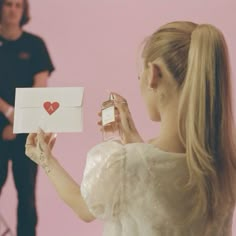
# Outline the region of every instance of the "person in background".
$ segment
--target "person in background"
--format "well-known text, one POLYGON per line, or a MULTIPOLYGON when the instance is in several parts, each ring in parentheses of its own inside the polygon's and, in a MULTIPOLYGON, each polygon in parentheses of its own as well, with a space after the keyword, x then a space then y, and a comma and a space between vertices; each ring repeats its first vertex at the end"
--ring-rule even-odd
POLYGON ((35 199, 35 190, 37 171, 37 165, 29 159, 25 157, 25 143, 27 134, 23 134, 17 135, 13 133, 14 102, 15 98, 15 88, 20 87, 45 87, 50 74, 54 68, 44 41, 39 37, 26 31, 22 28, 30 21, 29 10, 29 4, 28 0, 0 0, 0 193, 1 193, 8 174, 8 164, 10 159, 12 162, 12 168, 15 186, 17 190, 18 203, 17 216, 17 236, 36 236, 37 215, 35 199))
POLYGON ((104 221, 104 236, 228 236, 232 236, 232 221, 235 204, 235 171, 236 165, 235 124, 233 116, 231 79, 227 47, 223 34, 215 26, 208 24, 199 24, 183 21, 166 23, 149 37, 145 41, 140 62, 139 80, 141 93, 151 121, 161 122, 160 131, 153 139, 144 142, 136 128, 128 107, 127 101, 117 93, 113 93, 117 110, 117 121, 121 130, 121 142, 113 141, 107 141, 98 144, 89 151, 81 185, 76 183, 58 162, 52 151, 55 138, 41 130, 35 134, 29 134, 26 143, 26 155, 43 168, 60 196, 77 214, 83 221, 90 222, 97 218, 104 221))

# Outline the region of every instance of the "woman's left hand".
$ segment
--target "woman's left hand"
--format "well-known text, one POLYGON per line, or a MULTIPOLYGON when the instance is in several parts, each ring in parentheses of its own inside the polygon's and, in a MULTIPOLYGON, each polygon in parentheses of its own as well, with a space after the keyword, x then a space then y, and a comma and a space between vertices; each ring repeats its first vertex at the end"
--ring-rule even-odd
POLYGON ((127 100, 117 93, 112 92, 113 95, 115 99, 114 98, 114 103, 116 108, 118 111, 118 120, 121 133, 121 137, 122 141, 124 144, 129 143, 139 142, 143 142, 143 141, 136 127, 133 119, 128 106, 127 100))
MULTIPOLYGON (((111 93, 114 97, 114 103, 116 111, 115 110, 116 121, 118 124, 121 137, 121 140, 123 144, 138 142, 143 142, 143 141, 137 130, 135 125, 127 103, 126 99, 124 98, 120 95, 117 93, 113 92, 111 93)), ((102 124, 101 119, 98 123, 101 127, 102 124)), ((101 117, 101 112, 99 112, 99 116, 101 117)))

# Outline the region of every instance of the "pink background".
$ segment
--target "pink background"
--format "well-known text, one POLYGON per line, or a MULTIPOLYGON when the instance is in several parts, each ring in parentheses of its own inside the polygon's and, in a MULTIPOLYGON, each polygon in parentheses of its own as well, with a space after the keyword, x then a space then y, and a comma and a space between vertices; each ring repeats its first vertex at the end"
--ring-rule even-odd
MULTIPOLYGON (((145 139, 154 135, 158 130, 158 125, 149 121, 144 105, 139 95, 139 89, 136 68, 137 50, 143 38, 151 33, 164 23, 176 20, 188 20, 200 23, 211 23, 219 27, 224 33, 229 45, 232 67, 236 59, 236 39, 235 18, 236 2, 232 0, 203 0, 193 1, 185 0, 173 1, 167 0, 163 1, 157 0, 75 0, 65 1, 31 0, 32 22, 25 28, 42 36, 46 41, 54 62, 56 70, 50 80, 50 86, 85 86, 84 113, 84 132, 79 134, 59 134, 54 152, 60 161, 76 180, 80 182, 85 162, 86 153, 88 149, 101 140, 101 135, 96 124, 98 119, 97 115, 101 102, 108 97, 108 91, 117 91, 127 98, 138 128, 145 139)), ((71 210, 59 199, 41 169, 38 176, 37 200, 39 215, 38 236, 76 236, 80 235, 93 236, 102 234, 102 222, 95 221, 89 224, 81 222, 71 210)), ((13 228, 15 228, 16 194, 10 173, 0 203, 0 210, 13 228)), ((236 235, 236 217, 234 223, 234 235, 236 235)))

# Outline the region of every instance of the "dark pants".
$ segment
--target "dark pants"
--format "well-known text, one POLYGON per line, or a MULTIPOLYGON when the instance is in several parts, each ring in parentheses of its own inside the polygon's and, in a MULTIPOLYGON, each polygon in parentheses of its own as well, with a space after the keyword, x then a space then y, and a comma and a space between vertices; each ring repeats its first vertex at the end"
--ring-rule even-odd
POLYGON ((35 191, 37 171, 37 165, 25 156, 25 143, 27 135, 23 134, 19 134, 14 141, 4 141, 0 140, 0 194, 7 177, 7 173, 9 160, 12 160, 12 168, 15 186, 17 191, 18 202, 17 215, 17 236, 35 236, 36 234, 37 214, 36 210, 35 191))

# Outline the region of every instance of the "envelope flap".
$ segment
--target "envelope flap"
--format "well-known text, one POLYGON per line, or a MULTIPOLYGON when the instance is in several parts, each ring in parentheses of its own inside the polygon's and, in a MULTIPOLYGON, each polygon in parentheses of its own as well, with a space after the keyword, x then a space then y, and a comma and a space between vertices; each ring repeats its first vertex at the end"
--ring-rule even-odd
POLYGON ((52 103, 57 102, 59 103, 61 107, 77 107, 82 106, 84 89, 83 87, 66 87, 54 88, 49 87, 45 88, 16 88, 16 95, 17 99, 16 100, 17 104, 16 105, 23 108, 24 107, 41 107, 45 102, 49 102, 52 103))

